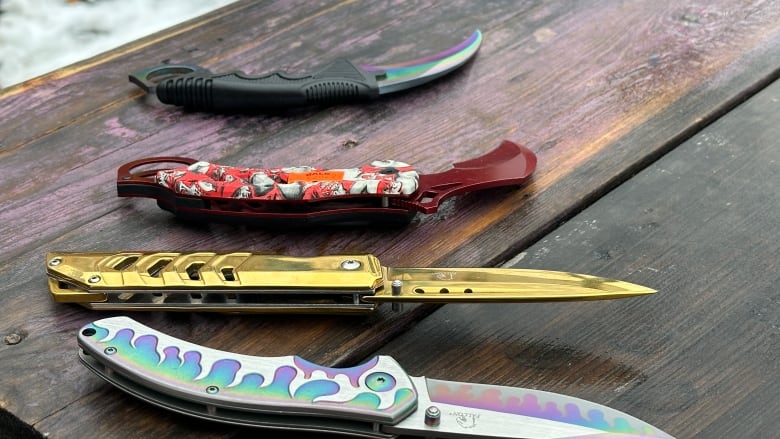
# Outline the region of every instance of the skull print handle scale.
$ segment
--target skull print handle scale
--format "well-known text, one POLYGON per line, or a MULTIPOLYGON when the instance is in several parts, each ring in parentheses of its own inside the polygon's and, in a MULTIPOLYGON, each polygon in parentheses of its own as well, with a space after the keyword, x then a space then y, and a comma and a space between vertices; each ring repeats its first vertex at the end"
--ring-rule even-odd
POLYGON ((263 169, 247 167, 224 166, 182 157, 157 157, 140 159, 121 166, 118 171, 117 188, 119 197, 147 197, 156 199, 159 206, 184 219, 275 226, 335 224, 346 225, 380 224, 385 225, 403 225, 408 223, 416 213, 430 214, 436 212, 441 202, 450 197, 472 191, 523 184, 536 168, 536 157, 530 149, 505 140, 494 150, 477 158, 453 164, 451 169, 440 173, 420 174, 412 165, 392 160, 376 161, 360 167, 337 169, 325 169, 307 166, 284 167, 263 169), (165 163, 180 165, 175 167, 135 171, 139 168, 165 163))

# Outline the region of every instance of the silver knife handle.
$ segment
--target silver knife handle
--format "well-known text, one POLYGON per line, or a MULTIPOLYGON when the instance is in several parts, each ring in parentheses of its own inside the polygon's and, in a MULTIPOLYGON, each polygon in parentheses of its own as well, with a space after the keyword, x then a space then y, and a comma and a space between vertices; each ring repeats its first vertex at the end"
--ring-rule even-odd
POLYGON ((78 338, 83 363, 108 381, 128 392, 156 404, 178 411, 214 420, 251 425, 321 431, 355 432, 352 424, 331 424, 330 419, 364 422, 370 437, 389 437, 380 432, 378 424, 395 424, 416 409, 417 394, 411 379, 391 356, 377 356, 361 365, 348 368, 330 368, 309 362, 297 356, 273 357, 250 356, 221 351, 183 341, 154 330, 126 317, 112 317, 90 323, 81 329, 78 338))

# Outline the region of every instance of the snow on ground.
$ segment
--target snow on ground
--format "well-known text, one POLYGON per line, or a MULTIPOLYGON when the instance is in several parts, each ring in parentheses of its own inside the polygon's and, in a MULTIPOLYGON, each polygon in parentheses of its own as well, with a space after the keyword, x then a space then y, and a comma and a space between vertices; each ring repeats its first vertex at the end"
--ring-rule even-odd
POLYGON ((56 69, 90 57, 231 3, 236 0, 184 0, 180 1, 140 0, 0 0, 0 87, 6 87, 49 72, 56 69))

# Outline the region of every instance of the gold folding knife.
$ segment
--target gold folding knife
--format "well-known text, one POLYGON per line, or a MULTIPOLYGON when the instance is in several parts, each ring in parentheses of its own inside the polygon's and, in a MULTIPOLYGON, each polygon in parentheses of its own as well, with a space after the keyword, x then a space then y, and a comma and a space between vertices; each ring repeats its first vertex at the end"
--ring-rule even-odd
POLYGON ((345 255, 302 257, 257 254, 248 252, 130 252, 108 253, 61 252, 47 254, 46 264, 51 294, 56 302, 77 303, 91 309, 128 311, 133 310, 206 311, 260 313, 369 313, 384 301, 396 304, 415 302, 448 303, 562 301, 612 299, 655 293, 652 289, 626 282, 588 275, 553 271, 500 268, 403 268, 383 267, 374 255, 345 255))

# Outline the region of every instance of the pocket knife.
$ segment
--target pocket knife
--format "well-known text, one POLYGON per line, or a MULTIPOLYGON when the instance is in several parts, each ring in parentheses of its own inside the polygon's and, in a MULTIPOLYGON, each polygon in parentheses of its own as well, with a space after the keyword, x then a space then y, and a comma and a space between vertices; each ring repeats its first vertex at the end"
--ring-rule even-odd
POLYGON ((559 438, 606 439, 673 438, 652 425, 609 407, 574 397, 543 391, 494 385, 463 383, 409 376, 395 360, 388 356, 379 355, 358 366, 346 368, 331 368, 312 363, 298 356, 272 357, 250 356, 213 349, 174 338, 122 316, 98 320, 83 327, 78 334, 79 356, 82 363, 94 373, 125 392, 160 407, 191 416, 235 425, 316 432, 325 432, 365 438, 393 438, 399 435, 456 438, 507 438, 548 439, 559 438))
POLYGON ((148 93, 154 92, 161 102, 200 111, 228 112, 241 111, 269 111, 316 105, 329 105, 370 101, 385 94, 403 90, 423 84, 455 70, 470 60, 476 53, 482 41, 482 33, 478 30, 460 44, 437 54, 410 61, 384 65, 359 65, 345 59, 338 59, 315 73, 302 76, 292 76, 282 72, 276 72, 263 76, 249 76, 241 72, 215 74, 199 66, 186 64, 163 64, 131 73, 128 79, 148 93))
POLYGON ((581 274, 539 270, 499 268, 403 268, 383 267, 374 255, 341 255, 302 257, 254 254, 247 252, 218 253, 214 252, 156 252, 82 253, 47 253, 48 284, 55 302, 76 303, 96 310, 124 310, 203 311, 262 313, 370 313, 380 303, 387 302, 395 304, 428 302, 437 303, 567 301, 623 298, 653 293, 652 289, 626 282, 581 274))
POLYGON ((118 168, 117 191, 120 197, 147 197, 156 199, 159 206, 183 219, 201 221, 215 221, 273 227, 328 225, 374 225, 399 226, 408 224, 416 213, 433 214, 444 199, 471 191, 519 185, 525 182, 536 168, 536 157, 532 151, 509 141, 503 141, 496 149, 482 156, 455 164, 447 171, 431 174, 419 174, 413 166, 394 160, 375 161, 368 165, 343 169, 325 169, 308 166, 298 166, 266 169, 226 166, 180 157, 163 157, 145 158, 128 163, 118 168), (179 166, 156 169, 145 169, 163 163, 178 164, 179 166))

